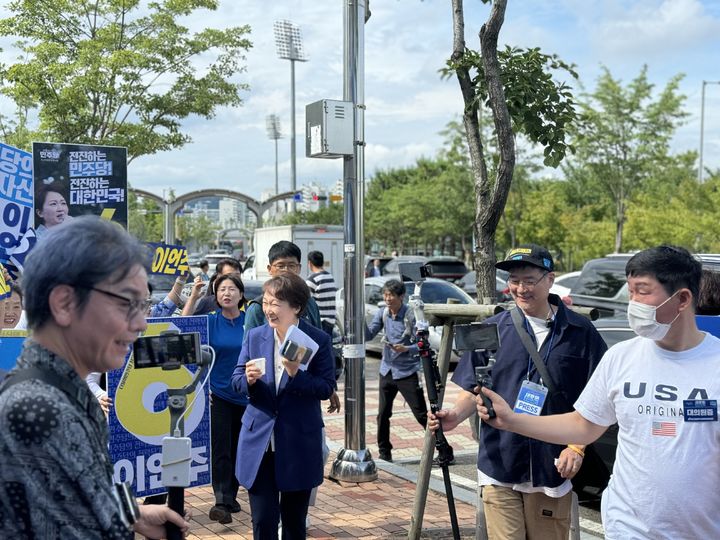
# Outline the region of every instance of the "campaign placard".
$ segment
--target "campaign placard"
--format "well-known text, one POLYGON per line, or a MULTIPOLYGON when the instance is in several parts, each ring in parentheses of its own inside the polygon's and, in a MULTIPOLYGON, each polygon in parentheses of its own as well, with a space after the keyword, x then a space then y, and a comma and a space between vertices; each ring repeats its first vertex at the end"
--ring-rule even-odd
POLYGON ((20 355, 25 340, 28 334, 27 330, 2 329, 0 332, 0 381, 4 378, 8 371, 15 367, 17 359, 20 355))
POLYGON ((34 245, 34 234, 23 240, 28 231, 32 231, 33 223, 32 215, 33 199, 32 155, 28 152, 0 143, 0 263, 5 264, 12 276, 17 279, 22 270, 22 264, 27 253, 34 245))
MULTIPOLYGON (((114 481, 128 481, 133 485, 136 495, 141 497, 166 492, 161 483, 161 451, 162 439, 170 433, 170 411, 167 405, 167 388, 182 388, 190 384, 198 368, 194 365, 182 366, 178 369, 164 370, 158 367, 136 369, 130 353, 124 367, 108 373, 108 393, 114 402, 109 417, 109 449, 114 468, 114 481)), ((185 436, 192 439, 191 486, 210 484, 210 431, 208 386, 203 386, 187 397, 188 406, 197 397, 184 416, 185 436)), ((174 317, 150 318, 144 336, 154 336, 170 330, 182 332, 199 332, 201 344, 208 344, 208 325, 206 316, 174 317)))
POLYGON ((122 147, 57 143, 33 142, 34 214, 36 235, 40 240, 48 230, 81 215, 92 214, 114 221, 127 228, 128 215, 127 180, 127 149, 122 147))
POLYGON ((189 270, 187 249, 183 246, 158 243, 148 243, 154 254, 151 269, 151 274, 182 275, 186 274, 189 270))

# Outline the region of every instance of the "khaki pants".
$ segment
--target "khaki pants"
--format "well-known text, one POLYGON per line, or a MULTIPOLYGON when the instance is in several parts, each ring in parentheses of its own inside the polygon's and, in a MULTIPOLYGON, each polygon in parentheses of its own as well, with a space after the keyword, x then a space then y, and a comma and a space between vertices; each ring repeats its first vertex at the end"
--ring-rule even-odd
POLYGON ((572 491, 559 498, 549 497, 543 493, 522 493, 506 487, 489 485, 482 488, 482 497, 489 540, 567 540, 569 536, 572 496, 572 491))

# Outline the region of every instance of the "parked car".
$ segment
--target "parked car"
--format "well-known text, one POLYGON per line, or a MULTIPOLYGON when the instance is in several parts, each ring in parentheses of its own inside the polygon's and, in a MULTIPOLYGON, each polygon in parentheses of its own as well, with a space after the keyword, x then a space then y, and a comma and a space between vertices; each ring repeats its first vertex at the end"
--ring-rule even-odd
MULTIPOLYGON (((512 300, 507 284, 508 272, 504 270, 496 269, 496 302, 506 302, 512 300)), ((476 271, 470 271, 461 278, 456 284, 461 287, 464 291, 474 299, 477 299, 476 276, 476 271)))
MULTIPOLYGON (((461 289, 452 283, 436 278, 428 278, 423 284, 421 290, 421 297, 424 303, 447 303, 448 298, 456 299, 459 303, 466 304, 474 303, 473 299, 461 289)), ((399 275, 386 275, 384 276, 366 278, 364 282, 364 302, 365 322, 369 325, 378 310, 385 307, 382 292, 383 285, 390 279, 399 279, 399 275)), ((337 319, 342 331, 344 322, 344 289, 339 289, 336 295, 337 319)), ((439 350, 442 334, 442 326, 429 328, 429 339, 430 345, 435 351, 439 350)), ((371 352, 382 353, 383 347, 381 340, 385 333, 381 330, 373 339, 366 343, 366 350, 371 352)), ((414 283, 407 281, 405 282, 406 289, 405 302, 407 302, 414 289, 414 283)), ((457 356, 453 355, 451 361, 457 361, 457 356)))
POLYGON ((209 265, 209 272, 211 276, 214 273, 216 264, 224 259, 233 258, 228 254, 210 253, 205 255, 204 259, 208 261, 209 265))
POLYGON ((601 317, 615 318, 624 316, 627 310, 628 296, 625 271, 625 267, 632 254, 614 254, 606 257, 587 261, 583 267, 579 276, 570 293, 573 305, 597 308, 601 317))
POLYGON ((364 277, 372 277, 373 261, 377 259, 380 261, 380 265, 379 265, 381 276, 387 263, 393 259, 392 257, 365 255, 365 266, 364 277))
POLYGON ((456 282, 461 279, 468 271, 467 267, 463 261, 456 257, 448 256, 429 257, 427 264, 430 268, 432 277, 446 280, 452 282, 456 282))
POLYGON ((557 275, 551 288, 550 287, 550 292, 559 296, 562 297, 568 296, 571 292, 577 281, 582 271, 574 271, 558 275, 557 275))
POLYGON ((398 265, 402 263, 406 263, 419 262, 423 264, 428 263, 428 258, 423 256, 417 256, 409 255, 407 256, 399 256, 393 258, 387 262, 383 269, 383 275, 390 274, 396 276, 400 274, 399 266, 398 265))

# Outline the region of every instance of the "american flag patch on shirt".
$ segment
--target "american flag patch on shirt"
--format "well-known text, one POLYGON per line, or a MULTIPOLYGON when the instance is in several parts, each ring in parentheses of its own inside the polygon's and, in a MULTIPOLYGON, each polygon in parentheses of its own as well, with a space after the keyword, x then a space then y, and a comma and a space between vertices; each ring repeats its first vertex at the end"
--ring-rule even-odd
POLYGON ((663 436, 676 437, 676 422, 652 422, 652 435, 657 436, 663 436))

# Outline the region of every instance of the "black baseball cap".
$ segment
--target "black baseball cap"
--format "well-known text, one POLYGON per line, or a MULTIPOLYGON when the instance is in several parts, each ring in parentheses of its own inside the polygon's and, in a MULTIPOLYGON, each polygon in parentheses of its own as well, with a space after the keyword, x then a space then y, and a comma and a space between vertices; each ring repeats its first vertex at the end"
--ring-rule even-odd
POLYGON ((530 265, 535 266, 548 272, 552 272, 554 268, 553 258, 548 250, 535 244, 524 244, 508 251, 505 260, 496 263, 495 267, 504 270, 510 270, 515 267, 521 265, 530 265))

